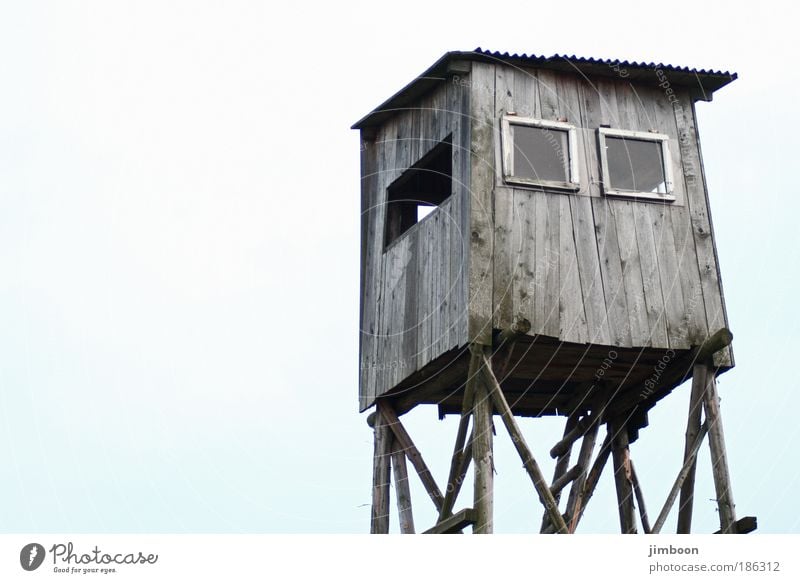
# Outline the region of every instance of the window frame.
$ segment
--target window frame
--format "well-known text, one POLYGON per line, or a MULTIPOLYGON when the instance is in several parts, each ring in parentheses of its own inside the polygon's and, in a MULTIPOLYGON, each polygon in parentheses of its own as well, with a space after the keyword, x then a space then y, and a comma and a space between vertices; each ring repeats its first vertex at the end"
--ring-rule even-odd
POLYGON ((537 187, 574 192, 580 190, 580 181, 576 126, 566 122, 555 121, 511 115, 504 115, 501 120, 502 164, 503 179, 505 183, 521 186, 537 187), (567 148, 569 177, 569 181, 540 180, 516 176, 512 174, 514 158, 514 147, 511 126, 516 125, 567 132, 567 148))
POLYGON ((603 195, 626 198, 653 200, 667 202, 676 202, 673 168, 669 146, 669 135, 653 132, 647 132, 603 127, 599 127, 598 132, 598 142, 602 180, 603 195), (628 138, 641 141, 658 142, 661 146, 662 162, 664 171, 666 194, 648 192, 623 190, 612 188, 608 164, 606 137, 619 138, 628 138))

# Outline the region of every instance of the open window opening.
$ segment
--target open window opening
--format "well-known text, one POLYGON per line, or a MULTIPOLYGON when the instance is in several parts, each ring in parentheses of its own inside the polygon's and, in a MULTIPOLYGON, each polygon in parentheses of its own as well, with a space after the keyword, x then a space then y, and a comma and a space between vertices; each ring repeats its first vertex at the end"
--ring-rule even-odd
POLYGON ((505 182, 513 184, 534 186, 575 191, 579 188, 578 166, 576 155, 576 129, 573 125, 563 122, 526 118, 509 115, 502 118, 503 173, 505 182))
POLYGON ((387 247, 415 224, 431 213, 449 197, 452 191, 452 136, 448 136, 405 172, 388 187, 388 198, 386 208, 385 247, 387 247))
POLYGON ((599 128, 599 140, 603 180, 603 190, 606 195, 612 195, 668 201, 674 201, 672 171, 668 143, 668 136, 662 134, 603 128, 599 128))

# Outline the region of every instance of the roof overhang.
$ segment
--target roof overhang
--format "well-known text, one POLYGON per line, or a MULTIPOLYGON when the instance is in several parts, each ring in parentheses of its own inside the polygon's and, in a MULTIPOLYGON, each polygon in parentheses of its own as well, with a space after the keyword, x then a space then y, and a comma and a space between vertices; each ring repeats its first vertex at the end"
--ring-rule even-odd
POLYGON ((381 125, 398 111, 406 109, 419 98, 453 75, 468 73, 469 63, 474 61, 506 64, 519 67, 546 69, 574 73, 590 78, 603 77, 620 78, 623 71, 625 80, 645 85, 662 86, 667 80, 669 87, 687 88, 694 100, 710 101, 714 92, 738 78, 735 73, 675 66, 661 63, 647 63, 557 55, 547 57, 534 55, 501 53, 483 50, 479 48, 473 51, 454 51, 446 53, 425 71, 402 89, 353 125, 351 129, 364 129, 381 125))

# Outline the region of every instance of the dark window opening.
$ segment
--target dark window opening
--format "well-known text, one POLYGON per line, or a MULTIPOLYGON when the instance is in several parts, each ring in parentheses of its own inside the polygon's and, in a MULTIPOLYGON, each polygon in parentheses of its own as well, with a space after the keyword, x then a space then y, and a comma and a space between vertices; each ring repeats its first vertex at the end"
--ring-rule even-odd
POLYGON ((389 245, 414 225, 432 212, 450 196, 452 189, 452 137, 448 136, 445 140, 439 143, 388 187, 388 195, 385 232, 385 247, 389 245))
POLYGON ((625 191, 663 194, 667 193, 667 179, 663 161, 663 155, 661 142, 607 136, 605 141, 607 149, 606 154, 610 181, 609 188, 621 191, 625 191))

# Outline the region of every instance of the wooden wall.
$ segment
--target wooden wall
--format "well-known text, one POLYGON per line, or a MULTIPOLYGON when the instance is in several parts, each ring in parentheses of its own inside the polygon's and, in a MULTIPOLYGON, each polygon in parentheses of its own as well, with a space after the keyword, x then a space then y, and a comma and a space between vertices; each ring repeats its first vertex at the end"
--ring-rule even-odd
POLYGON ((373 140, 362 140, 362 246, 361 269, 360 398, 361 411, 370 406, 376 398, 445 352, 467 342, 467 299, 468 210, 470 125, 466 116, 469 100, 469 88, 451 78, 410 108, 399 112, 379 128, 373 140), (383 250, 387 187, 434 146, 451 134, 453 147, 453 194, 436 210, 383 250))
MULTIPOLYGON (((494 166, 500 168, 499 118, 506 113, 550 120, 564 118, 578 127, 581 188, 576 195, 505 186, 498 171, 492 181, 494 217, 472 219, 481 239, 492 240, 491 305, 470 303, 470 337, 479 337, 490 316, 494 328, 506 328, 519 315, 532 321, 532 332, 571 342, 680 349, 688 348, 726 324, 726 320, 693 111, 689 94, 674 87, 680 101, 673 107, 660 87, 633 86, 622 78, 584 79, 580 76, 544 70, 526 70, 501 65, 473 63, 473 126, 486 126, 490 111, 494 126, 494 166), (599 126, 644 131, 654 130, 669 136, 677 202, 673 204, 623 200, 602 196, 596 134, 599 126)), ((487 185, 482 192, 472 191, 473 206, 485 204, 487 185)), ((473 269, 477 255, 473 241, 473 269)), ((481 295, 471 292, 471 302, 481 295)))

